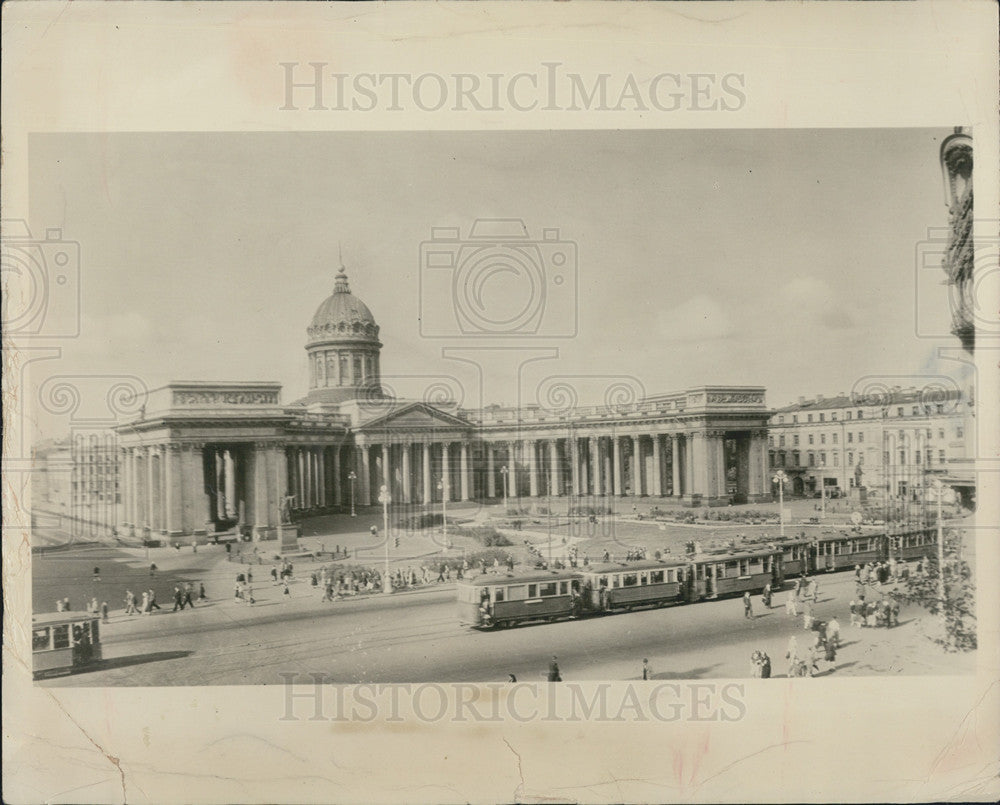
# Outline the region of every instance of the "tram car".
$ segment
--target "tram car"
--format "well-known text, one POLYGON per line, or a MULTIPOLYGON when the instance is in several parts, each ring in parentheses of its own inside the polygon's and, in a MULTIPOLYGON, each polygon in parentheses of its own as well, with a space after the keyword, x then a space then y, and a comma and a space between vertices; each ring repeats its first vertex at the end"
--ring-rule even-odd
POLYGON ((99 618, 89 613, 64 612, 43 614, 33 617, 32 628, 33 673, 35 680, 50 675, 88 670, 98 665, 102 659, 99 618))
POLYGON ((846 569, 853 569, 855 565, 864 565, 870 562, 885 561, 888 557, 888 541, 885 534, 853 534, 841 532, 839 533, 824 533, 814 538, 812 554, 812 570, 816 572, 835 571, 846 569))
POLYGON ((783 549, 776 546, 758 546, 747 548, 701 554, 691 558, 688 586, 686 594, 687 600, 694 601, 741 594, 745 592, 760 593, 767 584, 778 590, 784 582, 783 549))
POLYGON ((892 553, 896 559, 910 560, 919 559, 932 552, 937 550, 937 536, 936 529, 932 527, 906 532, 893 538, 895 542, 892 553))
POLYGON ((623 610, 628 611, 638 607, 652 607, 683 602, 688 566, 688 561, 678 559, 674 561, 644 560, 625 563, 608 563, 589 566, 583 570, 583 606, 586 611, 606 613, 623 610))
POLYGON ((778 547, 782 553, 782 560, 781 565, 784 579, 798 576, 809 571, 810 567, 812 547, 812 540, 804 537, 790 537, 788 538, 774 540, 772 544, 778 547))
POLYGON ((583 614, 582 577, 580 573, 569 571, 533 571, 518 575, 497 576, 489 574, 459 581, 457 587, 459 618, 462 625, 480 628, 501 628, 523 622, 551 621, 583 614))

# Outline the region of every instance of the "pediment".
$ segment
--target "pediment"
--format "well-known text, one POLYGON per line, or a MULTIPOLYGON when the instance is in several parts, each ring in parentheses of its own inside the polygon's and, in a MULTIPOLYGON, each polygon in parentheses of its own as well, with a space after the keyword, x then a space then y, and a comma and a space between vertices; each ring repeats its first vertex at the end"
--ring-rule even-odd
POLYGON ((433 430, 439 432, 443 430, 450 430, 458 432, 468 432, 472 427, 471 423, 424 403, 408 403, 387 412, 372 412, 374 416, 356 427, 357 432, 379 431, 433 430))

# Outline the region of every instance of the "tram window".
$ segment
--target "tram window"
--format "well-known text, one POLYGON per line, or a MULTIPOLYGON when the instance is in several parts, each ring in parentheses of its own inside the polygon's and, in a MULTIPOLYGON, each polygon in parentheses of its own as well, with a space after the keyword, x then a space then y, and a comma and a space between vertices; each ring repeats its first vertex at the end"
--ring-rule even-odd
POLYGON ((664 571, 661 570, 657 571, 652 571, 650 575, 650 583, 654 584, 663 583, 664 581, 664 571))
POLYGON ((561 595, 566 595, 569 591, 569 584, 566 580, 560 583, 560 589, 559 591, 561 595))
POLYGON ((638 578, 636 574, 625 574, 623 577, 623 586, 627 587, 632 586, 636 586, 638 583, 638 578))
POLYGON ((553 596, 557 594, 557 582, 553 582, 541 583, 539 591, 539 596, 553 596))
POLYGON ((612 575, 611 578, 612 588, 617 588, 621 586, 621 580, 620 582, 621 577, 618 575, 612 575))
POLYGON ((832 543, 832 554, 835 556, 841 554, 841 543, 832 543))
POLYGON ((48 649, 50 641, 50 627, 41 627, 33 630, 33 651, 39 651, 48 649))
POLYGON ((705 577, 705 566, 701 564, 697 564, 695 570, 695 574, 696 580, 703 580, 705 577))
POLYGON ((748 559, 744 559, 739 561, 739 574, 741 577, 750 576, 750 563, 748 559))
POLYGON ((528 597, 529 599, 538 597, 538 584, 528 584, 528 597))
POLYGON ((511 601, 525 600, 527 597, 527 589, 526 585, 518 585, 516 586, 511 586, 507 588, 508 600, 511 601))
POLYGON ((505 599, 505 588, 501 587, 496 587, 493 592, 494 596, 494 602, 503 602, 505 599))
POLYGON ((725 578, 731 578, 742 574, 741 572, 743 563, 747 560, 735 560, 733 561, 729 561, 725 563, 723 571, 720 575, 725 578))
POLYGON ((639 577, 639 581, 640 585, 647 585, 648 581, 648 573, 641 573, 639 577))
POLYGON ((53 648, 57 649, 64 648, 68 648, 70 645, 70 627, 68 623, 54 627, 54 637, 53 648))
POLYGON ((666 578, 667 582, 672 583, 677 582, 677 573, 676 569, 669 569, 666 574, 666 578))
POLYGON ((608 588, 608 576, 600 576, 598 584, 599 588, 608 588))

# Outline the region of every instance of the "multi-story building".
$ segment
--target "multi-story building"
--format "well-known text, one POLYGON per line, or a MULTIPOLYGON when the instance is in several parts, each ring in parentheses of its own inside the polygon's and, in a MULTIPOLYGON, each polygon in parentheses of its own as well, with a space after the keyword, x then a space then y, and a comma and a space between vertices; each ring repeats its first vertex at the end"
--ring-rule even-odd
POLYGON ((819 495, 824 488, 828 497, 844 496, 855 486, 863 486, 871 495, 913 500, 922 499, 931 478, 938 477, 955 488, 966 502, 971 501, 975 485, 960 470, 968 456, 973 424, 972 395, 956 389, 925 389, 896 387, 877 394, 850 394, 842 392, 834 396, 800 397, 797 403, 776 409, 770 419, 768 441, 769 465, 772 471, 783 469, 790 480, 792 495, 819 495))

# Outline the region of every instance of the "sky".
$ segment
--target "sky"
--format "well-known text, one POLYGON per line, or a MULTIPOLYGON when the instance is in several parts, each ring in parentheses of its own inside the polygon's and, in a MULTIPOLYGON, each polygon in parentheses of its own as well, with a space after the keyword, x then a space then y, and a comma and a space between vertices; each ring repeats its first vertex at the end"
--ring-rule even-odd
MULTIPOLYGON (((919 383, 922 376, 955 373, 957 364, 936 359, 938 348, 952 347, 948 295, 927 231, 948 224, 937 148, 951 129, 678 131, 35 134, 30 141, 30 228, 35 236, 54 226, 80 247, 80 336, 57 341, 60 357, 37 363, 30 380, 37 396, 59 376, 90 379, 83 406, 104 404, 100 386, 128 374, 152 389, 172 380, 262 380, 282 382, 284 403, 307 392, 306 326, 332 287, 342 257, 354 293, 368 304, 381 328, 383 377, 392 393, 409 397, 432 396, 442 388, 464 405, 545 403, 555 384, 570 385, 579 404, 601 403, 614 388, 634 397, 707 384, 764 385, 771 407, 805 396, 849 391, 870 377, 919 383), (476 219, 520 219, 538 250, 519 252, 523 275, 490 271, 496 260, 479 273, 431 266, 420 249, 435 227, 458 227, 460 241, 426 248, 453 255, 455 266, 477 265, 467 237, 476 219), (465 335, 456 326, 451 298, 454 278, 466 300, 478 275, 488 296, 484 315, 516 309, 533 276, 547 289, 530 331, 489 339, 465 335), (551 243, 542 241, 545 229, 559 231, 551 243)), ((67 430, 67 415, 43 403, 35 427, 39 436, 56 436, 67 430)), ((75 308, 54 305, 45 327, 56 328, 75 308)))

